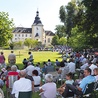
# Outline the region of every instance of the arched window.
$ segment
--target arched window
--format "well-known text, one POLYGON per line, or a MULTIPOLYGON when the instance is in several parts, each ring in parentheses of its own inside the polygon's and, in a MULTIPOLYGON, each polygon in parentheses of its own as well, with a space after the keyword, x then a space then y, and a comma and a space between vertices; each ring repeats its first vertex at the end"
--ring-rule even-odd
POLYGON ((48 38, 48 43, 50 43, 50 38, 48 38))

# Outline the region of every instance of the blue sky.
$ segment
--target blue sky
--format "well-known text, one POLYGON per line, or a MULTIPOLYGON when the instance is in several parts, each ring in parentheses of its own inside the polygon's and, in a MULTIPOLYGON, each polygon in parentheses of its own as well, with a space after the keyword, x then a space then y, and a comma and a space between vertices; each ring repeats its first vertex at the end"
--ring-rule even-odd
POLYGON ((9 13, 9 17, 14 19, 15 26, 31 27, 32 23, 33 25, 34 17, 35 19, 37 9, 38 9, 40 18, 44 26, 45 31, 46 30, 50 30, 54 32, 55 26, 56 25, 61 24, 59 17, 59 9, 61 5, 67 5, 68 2, 72 0, 0 0, 0 11, 8 12, 9 13))

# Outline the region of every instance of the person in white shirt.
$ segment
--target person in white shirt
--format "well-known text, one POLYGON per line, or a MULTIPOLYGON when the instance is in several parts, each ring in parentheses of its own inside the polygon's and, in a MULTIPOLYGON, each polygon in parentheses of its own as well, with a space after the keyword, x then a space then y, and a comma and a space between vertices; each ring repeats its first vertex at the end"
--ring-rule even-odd
POLYGON ((86 60, 87 60, 85 56, 82 60, 82 64, 85 64, 86 60))
POLYGON ((89 66, 91 67, 89 67, 91 70, 91 75, 94 75, 94 69, 98 67, 95 65, 90 61, 89 62, 89 66))
POLYGON ((15 98, 18 98, 19 92, 25 92, 32 91, 32 84, 30 80, 25 78, 26 74, 24 70, 23 70, 19 72, 20 79, 14 82, 14 84, 12 90, 12 95, 15 94, 15 98))
POLYGON ((32 76, 34 80, 34 90, 35 92, 39 90, 39 88, 41 85, 41 78, 42 77, 38 76, 38 72, 39 71, 35 70, 32 72, 33 76, 32 76))
POLYGON ((41 73, 40 62, 38 62, 35 67, 35 71, 36 69, 38 71, 38 75, 39 75, 43 74, 41 73))
POLYGON ((32 76, 32 72, 35 68, 30 61, 29 63, 28 61, 28 65, 24 70, 26 71, 27 75, 32 76))
POLYGON ((97 60, 97 56, 94 56, 93 60, 92 61, 93 64, 95 64, 97 60))
POLYGON ((89 65, 88 64, 88 59, 87 61, 86 59, 85 64, 83 64, 80 68, 81 70, 85 70, 89 65))
POLYGON ((76 67, 74 61, 73 63, 73 59, 69 59, 71 60, 68 62, 71 62, 67 64, 69 65, 67 65, 69 69, 69 74, 70 72, 74 74, 75 72, 76 67))
POLYGON ((46 74, 45 77, 46 83, 43 85, 42 86, 41 88, 40 86, 41 98, 56 98, 56 94, 57 88, 56 90, 56 85, 53 81, 52 83, 53 79, 53 76, 50 74, 46 74))

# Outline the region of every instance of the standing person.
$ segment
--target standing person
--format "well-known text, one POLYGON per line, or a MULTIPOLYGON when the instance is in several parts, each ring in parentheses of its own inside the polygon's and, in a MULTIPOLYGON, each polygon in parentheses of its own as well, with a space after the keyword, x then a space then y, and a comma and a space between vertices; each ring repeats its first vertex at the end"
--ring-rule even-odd
POLYGON ((14 51, 11 51, 11 54, 9 54, 8 59, 8 61, 10 65, 14 65, 16 62, 16 54, 15 56, 14 51))
POLYGON ((0 57, 0 62, 1 66, 0 67, 5 67, 5 58, 3 54, 3 52, 1 52, 0 57))
POLYGON ((28 60, 29 62, 33 62, 33 56, 31 52, 28 52, 29 56, 28 60))
POLYGON ((26 75, 25 70, 24 72, 23 70, 19 72, 20 79, 14 82, 13 89, 12 90, 12 94, 15 94, 15 98, 18 98, 19 92, 27 92, 32 91, 32 84, 30 80, 25 78, 26 75))

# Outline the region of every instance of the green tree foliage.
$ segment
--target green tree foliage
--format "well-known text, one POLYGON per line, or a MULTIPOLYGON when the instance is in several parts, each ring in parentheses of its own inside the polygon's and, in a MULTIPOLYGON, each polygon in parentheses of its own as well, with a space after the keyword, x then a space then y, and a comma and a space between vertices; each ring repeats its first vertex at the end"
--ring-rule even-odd
POLYGON ((65 27, 66 27, 66 31, 65 31, 67 35, 67 37, 68 39, 71 35, 71 31, 74 26, 74 20, 76 12, 76 0, 72 0, 72 1, 68 3, 68 5, 64 7, 65 6, 61 6, 59 11, 60 17, 61 22, 63 22, 65 27))
POLYGON ((67 43, 67 38, 63 37, 62 36, 59 40, 59 44, 62 45, 66 45, 67 43))
POLYGON ((65 24, 66 24, 66 20, 67 16, 65 11, 65 7, 63 6, 61 6, 59 12, 60 17, 59 15, 59 17, 62 23, 63 22, 65 24))
POLYGON ((8 13, 2 12, 0 12, 0 45, 1 47, 9 44, 9 40, 12 39, 12 31, 14 26, 12 18, 10 21, 8 13))
POLYGON ((31 48, 36 47, 38 45, 38 41, 36 40, 31 40, 31 48))
POLYGON ((86 43, 86 39, 85 32, 79 32, 79 29, 76 27, 72 29, 71 34, 72 34, 70 38, 69 39, 69 45, 75 49, 78 49, 87 48, 87 45, 84 43, 86 43))
POLYGON ((25 38, 24 45, 27 46, 29 49, 31 45, 31 40, 32 39, 28 38, 26 40, 25 38))
POLYGON ((66 30, 64 25, 56 25, 55 31, 56 29, 56 34, 57 34, 59 38, 67 36, 66 35, 65 30, 66 30))
POLYGON ((32 48, 37 46, 38 45, 38 41, 36 40, 35 40, 28 38, 29 39, 25 39, 24 44, 26 46, 29 48, 31 47, 32 48))
POLYGON ((23 41, 19 41, 15 43, 17 44, 15 45, 18 45, 20 48, 23 44, 23 41))
POLYGON ((51 43, 54 47, 54 45, 58 45, 59 43, 59 39, 58 35, 55 35, 52 39, 52 43, 51 43))
POLYGON ((67 35, 67 39, 68 37, 67 41, 72 47, 77 48, 79 47, 82 48, 98 47, 98 44, 95 43, 98 43, 98 0, 71 0, 71 2, 69 2, 67 6, 61 6, 59 11, 60 17, 61 22, 63 22, 66 29, 65 32, 67 35))
POLYGON ((85 19, 82 25, 82 29, 85 31, 88 36, 87 35, 88 40, 88 42, 87 40, 88 45, 92 45, 92 47, 98 47, 98 44, 95 43, 98 43, 98 0, 83 0, 82 2, 86 8, 85 12, 84 13, 85 19))
POLYGON ((16 45, 16 42, 12 42, 8 45, 11 47, 9 48, 13 50, 15 45, 16 45))

